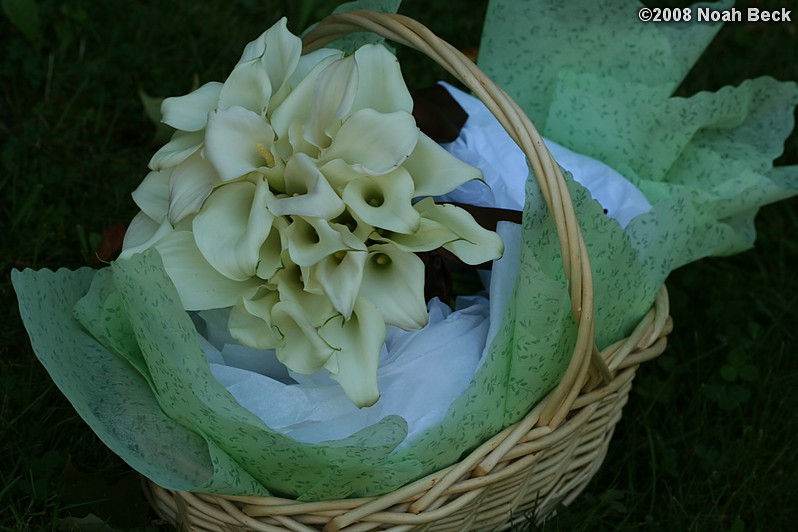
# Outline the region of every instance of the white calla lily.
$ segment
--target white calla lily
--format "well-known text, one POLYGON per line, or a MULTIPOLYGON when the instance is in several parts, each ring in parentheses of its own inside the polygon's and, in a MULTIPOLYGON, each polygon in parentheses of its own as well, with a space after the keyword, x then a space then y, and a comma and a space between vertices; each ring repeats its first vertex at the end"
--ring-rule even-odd
POLYGON ((357 64, 352 56, 347 56, 334 61, 321 72, 315 84, 311 112, 304 131, 304 138, 319 149, 328 148, 332 139, 328 129, 349 114, 354 101, 358 80, 358 73, 357 64))
POLYGON ((330 371, 330 377, 338 382, 352 402, 360 408, 371 406, 378 401, 380 397, 377 380, 377 372, 381 349, 385 341, 386 333, 385 324, 378 309, 370 302, 360 297, 354 305, 354 311, 350 319, 346 320, 339 316, 328 321, 319 331, 324 340, 336 349, 329 362, 325 367, 330 371))
POLYGON ((343 213, 345 207, 344 203, 332 188, 324 176, 308 156, 300 153, 293 156, 286 165, 284 173, 285 196, 269 197, 268 206, 274 215, 297 215, 331 219, 343 213))
POLYGON ((366 246, 350 232, 346 226, 332 223, 320 218, 304 217, 294 217, 292 223, 285 231, 288 243, 288 251, 292 261, 300 266, 310 266, 318 262, 327 256, 340 251, 357 250, 365 250, 366 246))
POLYGON ((453 156, 424 133, 420 133, 415 148, 403 165, 413 178, 416 197, 427 196, 439 196, 448 193, 469 181, 483 179, 482 172, 478 169, 460 160, 453 156))
POLYGON ((359 48, 353 56, 358 66, 359 74, 358 85, 352 109, 356 110, 369 108, 384 113, 388 113, 400 110, 412 113, 413 105, 413 99, 403 79, 399 63, 396 57, 381 44, 368 44, 359 48))
POLYGON ((220 92, 222 88, 222 83, 216 82, 209 82, 185 96, 165 98, 161 105, 162 122, 178 130, 189 132, 201 131, 207 123, 208 112, 217 107, 220 92))
POLYGON ((237 64, 223 85, 219 94, 218 109, 227 109, 233 107, 241 107, 259 115, 265 116, 272 93, 272 85, 267 72, 259 58, 237 64))
POLYGON ((289 257, 284 257, 284 267, 272 278, 271 282, 275 287, 279 294, 281 301, 292 301, 298 304, 303 309, 311 323, 315 326, 320 326, 332 317, 336 312, 329 299, 321 293, 317 293, 313 290, 308 289, 309 284, 302 273, 302 269, 291 261, 289 257))
POLYGON ((335 136, 329 148, 322 151, 320 159, 321 164, 337 159, 341 159, 362 175, 383 175, 395 169, 404 162, 413 150, 418 140, 419 131, 411 114, 405 111, 398 111, 390 113, 382 113, 369 109, 363 109, 355 112, 344 121, 335 136))
POLYGON ((149 163, 150 169, 156 171, 175 167, 201 148, 204 140, 204 131, 187 132, 181 131, 176 131, 169 142, 159 149, 152 157, 149 163))
POLYGON ((424 218, 428 219, 441 224, 456 234, 459 238, 442 246, 450 251, 466 264, 475 265, 497 259, 502 255, 504 248, 503 241, 499 235, 480 226, 466 210, 450 204, 435 204, 430 197, 417 203, 416 207, 424 218))
POLYGON ((382 230, 374 231, 371 235, 371 239, 384 243, 392 243, 397 246, 401 251, 413 253, 431 251, 441 247, 460 238, 457 234, 452 231, 441 223, 421 217, 418 229, 414 233, 406 234, 382 230))
POLYGON ((413 180, 407 172, 401 167, 385 175, 372 177, 364 177, 358 178, 348 183, 343 192, 343 199, 350 211, 364 221, 374 227, 390 231, 409 234, 415 232, 419 227, 421 217, 418 211, 414 209, 411 202, 413 195, 413 180))
POLYGON ((261 247, 259 253, 259 257, 256 269, 256 275, 263 280, 269 280, 277 271, 283 267, 282 257, 282 240, 277 226, 280 219, 275 219, 272 223, 272 227, 268 236, 261 247))
MULTIPOLYGON (((295 68, 284 85, 292 89, 290 94, 294 94, 297 88, 306 78, 311 77, 310 73, 315 69, 319 68, 318 73, 326 66, 343 55, 340 50, 328 48, 322 48, 301 56, 295 68)), ((279 103, 284 102, 283 98, 279 103)))
POLYGON ((186 217, 199 211, 204 202, 211 193, 218 180, 218 176, 213 168, 202 155, 201 151, 197 151, 179 165, 173 168, 168 185, 168 204, 169 219, 172 224, 177 224, 186 217))
POLYGON ((152 171, 148 173, 136 189, 132 192, 132 197, 137 206, 150 218, 158 222, 162 222, 166 217, 169 211, 169 184, 172 170, 163 170, 159 171, 152 171))
POLYGON ((365 265, 360 295, 370 300, 380 311, 386 324, 396 326, 406 330, 415 330, 424 326, 429 320, 424 295, 424 262, 414 254, 403 252, 391 244, 370 245, 368 258, 365 265))
POLYGON ((320 335, 316 327, 309 321, 306 311, 294 301, 285 301, 281 300, 272 307, 272 323, 282 337, 280 344, 276 348, 277 358, 291 370, 301 374, 310 374, 322 369, 328 361, 334 350, 320 335))
POLYGON ((290 94, 281 102, 279 106, 271 110, 270 122, 278 138, 284 137, 288 132, 290 126, 296 121, 304 124, 310 119, 313 106, 314 96, 316 90, 318 78, 326 68, 344 56, 339 50, 329 54, 325 53, 314 55, 313 60, 319 60, 309 69, 310 63, 306 61, 300 61, 298 69, 307 70, 307 74, 298 82, 290 94))
POLYGON ((264 179, 257 179, 255 183, 243 181, 226 184, 218 188, 206 201, 202 208, 193 220, 192 229, 197 245, 205 259, 221 274, 233 280, 244 281, 255 276, 260 258, 261 249, 271 230, 274 217, 266 207, 267 196, 271 194, 264 179))
POLYGON ((166 272, 176 287, 184 308, 188 310, 204 310, 229 307, 239 302, 241 298, 251 297, 262 282, 256 278, 248 279, 244 281, 235 281, 223 275, 206 261, 196 244, 191 231, 173 231, 153 246, 161 256, 166 272))
POLYGON ((205 156, 218 173, 222 181, 233 180, 264 167, 274 167, 277 162, 272 150, 274 142, 274 132, 268 123, 256 113, 242 107, 232 107, 228 109, 214 111, 210 113, 205 134, 205 156))
POLYGON ((307 278, 310 283, 317 283, 329 299, 334 309, 341 314, 348 320, 351 315, 360 290, 364 268, 368 255, 367 251, 339 251, 326 257, 314 265, 308 268, 307 278))
POLYGON ((346 186, 352 181, 361 177, 366 177, 369 175, 361 168, 355 167, 347 163, 341 159, 335 159, 321 164, 320 169, 334 189, 341 195, 346 186))
POLYGON ((302 44, 300 38, 292 34, 287 28, 287 19, 284 17, 264 32, 255 40, 247 44, 238 63, 242 64, 255 59, 261 59, 268 76, 274 92, 278 91, 294 72, 300 60, 302 44))
POLYGON ((123 249, 120 255, 119 259, 126 259, 136 253, 142 252, 151 247, 160 240, 175 230, 166 218, 159 222, 149 217, 144 211, 140 211, 132 220, 128 226, 123 241, 123 249))
POLYGON ((274 349, 280 344, 283 338, 272 324, 272 309, 280 300, 277 292, 262 287, 250 298, 245 298, 232 309, 228 321, 228 328, 232 337, 242 344, 259 349, 274 349))

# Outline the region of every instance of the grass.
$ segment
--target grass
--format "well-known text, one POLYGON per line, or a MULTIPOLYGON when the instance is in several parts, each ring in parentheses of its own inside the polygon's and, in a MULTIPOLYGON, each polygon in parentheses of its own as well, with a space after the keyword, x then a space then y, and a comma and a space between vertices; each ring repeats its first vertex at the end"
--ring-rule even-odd
MULTIPOLYGON (((5 303, 0 313, 0 530, 98 529, 103 519, 120 528, 162 529, 139 493, 137 477, 89 431, 34 358, 18 316, 8 274, 11 268, 74 268, 92 263, 93 251, 107 226, 128 221, 136 211, 128 193, 136 186, 156 145, 154 128, 143 111, 138 91, 155 96, 183 94, 198 83, 223 79, 244 45, 283 13, 312 21, 331 9, 333 2, 306 3, 302 13, 297 3, 253 0, 151 3, 38 0, 38 24, 27 22, 24 33, 0 16, 0 138, 1 192, 0 295, 5 303)), ((798 203, 795 199, 764 209, 758 220, 759 240, 753 250, 731 258, 705 260, 675 272, 669 281, 676 327, 667 354, 643 367, 604 466, 581 498, 538 529, 547 530, 787 530, 798 520, 798 452, 798 421, 792 395, 798 385, 797 338, 798 278, 793 267, 798 261, 798 203)), ((727 25, 685 82, 683 95, 767 74, 783 79, 798 79, 798 66, 789 54, 798 40, 798 23, 727 25)), ((485 0, 455 3, 406 0, 404 9, 462 49, 476 48, 485 0)), ((412 54, 401 53, 410 85, 423 87, 442 75, 412 54)), ((798 164, 798 136, 790 138, 780 164, 798 164)), ((785 2, 751 1, 741 6, 781 8, 785 2)))

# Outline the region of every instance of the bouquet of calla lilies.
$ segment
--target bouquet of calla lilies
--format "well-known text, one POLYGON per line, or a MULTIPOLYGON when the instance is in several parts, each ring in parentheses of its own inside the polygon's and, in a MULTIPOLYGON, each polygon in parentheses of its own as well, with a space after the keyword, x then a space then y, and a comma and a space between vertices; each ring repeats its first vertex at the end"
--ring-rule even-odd
POLYGON ((125 238, 122 259, 151 248, 157 249, 187 311, 232 307, 228 331, 243 345, 261 349, 275 349, 278 359, 294 372, 306 375, 326 368, 356 406, 369 406, 378 400, 377 367, 388 324, 412 331, 427 324, 423 262, 415 253, 443 247, 468 264, 478 264, 501 257, 503 245, 498 235, 479 226, 465 209, 436 203, 430 198, 450 192, 466 182, 481 179, 481 172, 448 153, 418 129, 412 114, 413 101, 403 79, 397 59, 381 44, 364 45, 351 55, 329 48, 301 56, 301 40, 287 30, 284 18, 247 46, 225 83, 209 82, 188 95, 163 100, 163 121, 177 130, 171 140, 150 159, 150 172, 132 196, 142 211, 133 219, 125 238))

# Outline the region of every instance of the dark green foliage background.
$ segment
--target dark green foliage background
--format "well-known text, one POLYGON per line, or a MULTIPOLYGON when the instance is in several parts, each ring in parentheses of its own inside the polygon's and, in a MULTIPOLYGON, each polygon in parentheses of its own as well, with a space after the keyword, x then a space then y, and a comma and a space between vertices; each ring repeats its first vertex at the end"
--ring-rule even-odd
MULTIPOLYGON (((126 2, 115 0, 3 0, 6 14, 35 3, 38 16, 14 23, 0 15, 0 298, 0 435, 0 530, 100 529, 103 520, 118 528, 159 529, 160 525, 140 495, 138 478, 85 427, 33 356, 21 324, 9 276, 11 268, 75 268, 88 264, 106 226, 129 221, 136 211, 129 194, 144 175, 150 154, 156 149, 155 128, 144 113, 138 91, 154 96, 180 95, 209 80, 223 80, 248 42, 285 13, 294 32, 329 12, 337 2, 245 0, 126 2)), ((543 526, 544 530, 788 530, 798 520, 798 421, 793 394, 798 387, 796 323, 798 319, 798 202, 792 200, 764 209, 757 223, 760 235, 755 249, 732 258, 705 260, 676 272, 669 281, 676 327, 667 354, 640 369, 633 394, 604 465, 583 496, 543 526)), ((782 79, 798 79, 798 21, 778 24, 728 24, 679 90, 683 96, 767 74, 782 79)), ((462 49, 476 49, 487 1, 406 0, 402 9, 462 49)), ((443 77, 442 72, 414 53, 399 52, 410 87, 423 87, 443 77)), ((798 136, 792 135, 778 164, 798 164, 798 136)), ((790 1, 749 0, 737 7, 783 8, 790 1)), ((687 2, 646 2, 654 8, 687 2)))

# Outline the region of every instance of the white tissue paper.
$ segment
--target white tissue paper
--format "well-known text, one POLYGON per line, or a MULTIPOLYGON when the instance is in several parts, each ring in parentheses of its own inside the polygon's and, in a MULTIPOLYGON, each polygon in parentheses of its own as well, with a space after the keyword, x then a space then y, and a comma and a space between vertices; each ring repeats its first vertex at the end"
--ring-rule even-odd
MULTIPOLYGON (((490 299, 480 295, 457 298, 454 311, 436 298, 428 302, 429 322, 421 331, 407 331, 389 326, 378 369, 378 381, 381 397, 373 406, 359 409, 347 398, 342 389, 324 370, 312 375, 301 375, 288 371, 277 359, 273 350, 257 350, 239 345, 227 332, 228 309, 201 312, 193 315, 213 374, 240 403, 274 429, 303 442, 312 443, 345 438, 389 415, 399 415, 408 423, 408 435, 399 447, 404 447, 426 429, 440 421, 450 406, 467 388, 487 351, 505 307, 513 292, 518 272, 521 234, 520 225, 501 221, 496 229, 506 245, 504 256, 493 264, 492 275, 481 276, 489 289, 490 299)), ((469 115, 458 139, 444 147, 459 158, 481 169, 490 188, 479 182, 469 183, 441 199, 482 206, 522 210, 528 168, 523 153, 479 100, 447 84, 442 83, 469 115)), ((625 226, 631 218, 652 208, 643 194, 616 172, 603 163, 575 153, 547 140, 546 145, 560 165, 571 172, 621 225, 625 226)))
MULTIPOLYGON (((442 81, 441 84, 467 113, 468 118, 458 137, 454 142, 443 145, 448 151, 460 159, 480 169, 483 173, 485 182, 470 182, 443 197, 439 200, 480 206, 501 208, 522 211, 525 194, 525 181, 529 171, 525 156, 501 125, 480 100, 442 81)), ((616 219, 624 229, 631 219, 650 210, 651 205, 643 194, 631 183, 608 165, 586 156, 574 152, 544 137, 544 143, 560 166, 571 173, 576 181, 588 189, 593 198, 598 201, 611 217, 616 219)))

